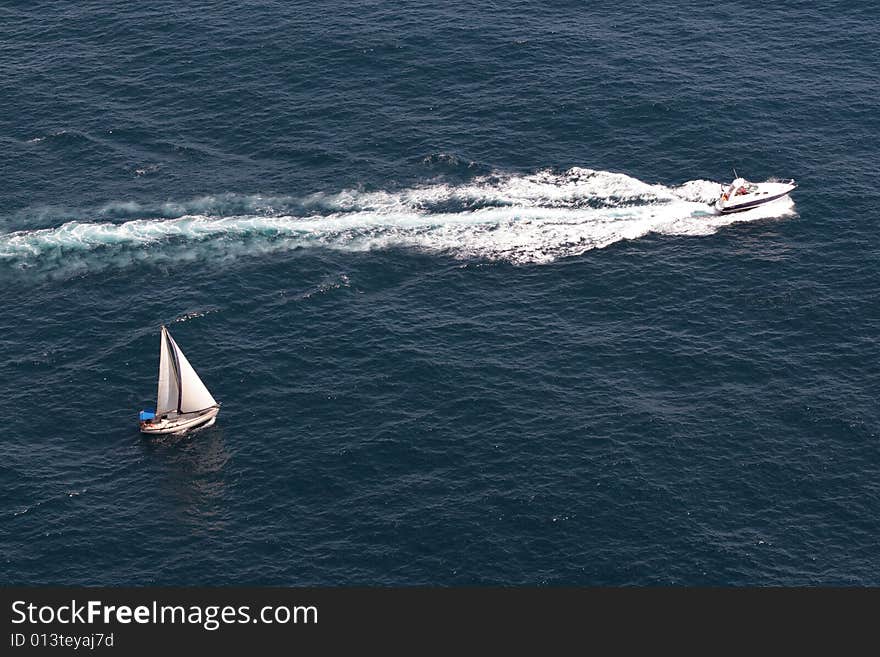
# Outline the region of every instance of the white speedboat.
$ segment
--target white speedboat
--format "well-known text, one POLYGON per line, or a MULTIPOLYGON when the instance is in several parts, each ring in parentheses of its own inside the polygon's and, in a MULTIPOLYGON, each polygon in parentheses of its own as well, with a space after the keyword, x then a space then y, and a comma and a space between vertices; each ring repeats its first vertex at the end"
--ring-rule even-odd
POLYGON ((726 214, 748 210, 784 197, 794 190, 797 186, 793 179, 785 182, 770 182, 754 183, 738 177, 725 189, 722 188, 722 195, 712 204, 717 214, 726 214))
POLYGON ((140 412, 139 420, 140 432, 147 434, 160 434, 183 433, 193 428, 211 426, 215 421, 220 405, 213 397, 190 364, 166 328, 162 326, 161 330, 158 390, 156 410, 144 410, 140 412))

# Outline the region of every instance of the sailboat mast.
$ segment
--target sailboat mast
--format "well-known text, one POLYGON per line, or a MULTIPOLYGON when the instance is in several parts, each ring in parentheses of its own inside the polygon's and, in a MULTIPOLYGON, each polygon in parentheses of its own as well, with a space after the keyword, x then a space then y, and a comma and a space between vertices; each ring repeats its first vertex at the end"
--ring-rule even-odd
POLYGON ((174 373, 177 383, 177 412, 180 413, 182 406, 182 382, 180 366, 173 339, 168 332, 166 327, 163 326, 163 335, 166 341, 166 346, 169 352, 172 357, 172 361, 174 373))

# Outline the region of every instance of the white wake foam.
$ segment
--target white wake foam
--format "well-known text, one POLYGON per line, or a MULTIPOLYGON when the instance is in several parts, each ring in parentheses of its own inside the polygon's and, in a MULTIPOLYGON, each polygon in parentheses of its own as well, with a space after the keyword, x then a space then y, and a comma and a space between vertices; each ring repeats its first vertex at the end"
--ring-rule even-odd
POLYGON ((147 260, 193 260, 222 253, 236 257, 243 254, 311 247, 360 251, 406 247, 455 257, 503 260, 515 263, 544 263, 654 232, 671 235, 707 235, 730 223, 792 215, 794 204, 789 197, 748 212, 721 217, 712 215, 707 204, 717 196, 721 184, 703 180, 689 181, 677 187, 646 183, 624 174, 576 168, 561 174, 544 171, 528 175, 495 175, 478 178, 464 185, 434 184, 394 191, 345 190, 335 194, 315 194, 304 197, 271 197, 226 195, 206 197, 179 204, 109 204, 96 214, 106 218, 109 208, 144 217, 118 222, 75 220, 53 228, 18 231, 0 236, 0 259, 24 268, 37 266, 85 268, 111 262, 120 265, 147 260))

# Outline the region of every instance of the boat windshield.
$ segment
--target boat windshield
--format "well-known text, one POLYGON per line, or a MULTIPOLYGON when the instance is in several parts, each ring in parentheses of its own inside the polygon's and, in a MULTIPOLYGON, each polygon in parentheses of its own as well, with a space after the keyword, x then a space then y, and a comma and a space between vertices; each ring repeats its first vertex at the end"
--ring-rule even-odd
POLYGON ((737 185, 731 185, 732 194, 736 196, 754 193, 759 189, 756 184, 745 182, 741 184, 737 185))

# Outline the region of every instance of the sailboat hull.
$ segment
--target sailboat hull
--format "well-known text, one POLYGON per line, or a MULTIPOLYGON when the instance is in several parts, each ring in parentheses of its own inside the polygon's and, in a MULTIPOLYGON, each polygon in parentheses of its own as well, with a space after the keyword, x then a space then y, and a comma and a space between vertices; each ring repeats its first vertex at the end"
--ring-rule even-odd
POLYGON ((140 431, 145 434, 150 435, 177 434, 184 433, 193 429, 205 426, 209 426, 213 424, 219 412, 219 407, 214 407, 201 412, 197 414, 185 414, 175 417, 149 422, 142 422, 140 425, 140 431))

